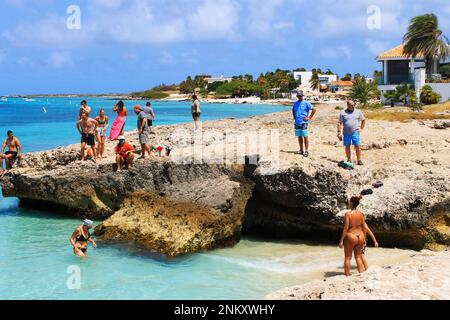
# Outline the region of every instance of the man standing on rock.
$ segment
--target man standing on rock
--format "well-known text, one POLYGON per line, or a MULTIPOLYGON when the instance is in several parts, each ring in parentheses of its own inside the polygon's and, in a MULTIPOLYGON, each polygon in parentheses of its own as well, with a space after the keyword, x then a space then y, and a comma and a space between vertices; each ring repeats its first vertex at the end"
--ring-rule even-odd
POLYGON ((98 125, 97 121, 89 117, 88 113, 83 113, 81 119, 77 124, 77 128, 81 135, 81 160, 84 161, 85 159, 85 153, 86 145, 92 148, 92 150, 94 157, 94 161, 97 161, 97 152, 95 146, 95 133, 97 129, 98 125))
POLYGON ((364 114, 359 110, 355 108, 356 104, 350 97, 347 101, 347 109, 341 112, 337 129, 337 133, 339 140, 344 142, 345 149, 348 162, 352 162, 351 159, 352 158, 351 151, 351 146, 352 144, 355 148, 357 159, 357 164, 361 166, 363 165, 361 158, 362 157, 361 146, 360 132, 364 130, 366 122, 364 114))
POLYGON ((148 145, 149 140, 150 128, 148 120, 147 115, 140 105, 136 105, 134 109, 135 112, 138 117, 137 124, 138 131, 139 137, 139 142, 141 146, 141 155, 140 159, 145 159, 146 151, 150 157, 151 153, 151 150, 149 144, 148 145))
POLYGON ((298 138, 300 149, 299 154, 305 157, 309 157, 309 134, 308 129, 309 123, 315 115, 316 111, 311 103, 304 99, 303 91, 300 91, 297 96, 298 100, 293 107, 293 115, 295 122, 295 133, 298 138))

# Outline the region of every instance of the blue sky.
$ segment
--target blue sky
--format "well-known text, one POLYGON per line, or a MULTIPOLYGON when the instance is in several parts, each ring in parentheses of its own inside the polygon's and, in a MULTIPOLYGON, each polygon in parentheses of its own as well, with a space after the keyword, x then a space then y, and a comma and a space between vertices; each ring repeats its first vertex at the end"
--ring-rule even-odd
POLYGON ((341 75, 358 72, 369 75, 381 67, 375 60, 376 54, 401 43, 410 18, 423 13, 436 13, 445 34, 450 37, 450 1, 446 0, 243 0, 46 0, 2 0, 0 4, 0 95, 46 93, 126 93, 149 88, 160 83, 178 83, 190 74, 234 75, 244 73, 258 74, 275 68, 292 69, 297 67, 331 69, 341 75), (66 24, 71 15, 66 9, 72 4, 80 8, 80 29, 69 29, 66 24))

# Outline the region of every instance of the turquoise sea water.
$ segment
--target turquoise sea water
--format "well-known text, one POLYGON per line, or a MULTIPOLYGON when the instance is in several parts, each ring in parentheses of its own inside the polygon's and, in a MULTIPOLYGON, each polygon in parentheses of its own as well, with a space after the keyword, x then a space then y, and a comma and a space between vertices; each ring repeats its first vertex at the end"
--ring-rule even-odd
MULTIPOLYGON (((342 253, 338 248, 308 243, 276 242, 245 238, 235 247, 170 260, 122 247, 100 245, 98 249, 89 249, 89 259, 81 260, 73 255, 69 241, 70 234, 82 221, 57 215, 51 212, 40 212, 20 208, 18 199, 5 199, 0 196, 0 285, 0 299, 228 299, 260 299, 274 290, 320 278, 331 272, 342 272, 342 253), (75 291, 66 285, 74 266, 80 271, 81 287, 75 291)), ((77 118, 80 99, 45 99, 26 102, 22 99, 11 99, 7 102, 0 102, 0 134, 4 135, 11 128, 22 141, 27 152, 47 149, 78 142, 79 138, 73 120, 77 118)), ((252 115, 275 112, 286 108, 275 106, 226 105, 203 104, 203 120, 231 117, 246 117, 252 115)), ((190 121, 190 103, 154 103, 158 119, 156 125, 190 121)), ((108 114, 113 117, 112 108, 113 100, 89 99, 89 105, 93 107, 93 115, 102 107, 108 108, 108 114)), ((389 250, 379 251, 375 257, 369 249, 369 257, 380 261, 394 257, 398 260, 403 251, 389 250)), ((134 129, 135 115, 129 118, 127 129, 134 129)), ((135 102, 125 102, 130 108, 135 102)))

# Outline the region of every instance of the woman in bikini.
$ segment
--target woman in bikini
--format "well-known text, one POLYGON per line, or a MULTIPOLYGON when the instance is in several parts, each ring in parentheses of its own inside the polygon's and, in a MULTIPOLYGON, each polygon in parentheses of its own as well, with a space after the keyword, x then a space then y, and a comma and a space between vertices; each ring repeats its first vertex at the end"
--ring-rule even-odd
POLYGON ((97 121, 98 125, 96 134, 97 144, 98 144, 97 149, 97 153, 100 159, 106 158, 105 153, 105 146, 107 134, 107 129, 109 125, 109 120, 108 116, 105 115, 105 110, 101 108, 99 115, 95 120, 97 121))
POLYGON ((93 221, 86 219, 83 224, 76 229, 75 230, 70 239, 70 242, 73 247, 73 251, 77 256, 82 257, 87 257, 87 252, 88 242, 90 242, 96 249, 97 245, 91 237, 89 230, 93 227, 93 221))
MULTIPOLYGON (((362 273, 365 267, 363 258, 366 242, 366 235, 369 231, 363 213, 357 209, 361 201, 362 197, 351 197, 350 204, 351 211, 346 213, 345 218, 345 223, 340 242, 339 247, 345 249, 345 275, 349 277, 350 273, 351 261, 353 253, 357 264, 358 272, 362 273)), ((374 234, 370 231, 372 235, 374 234)))

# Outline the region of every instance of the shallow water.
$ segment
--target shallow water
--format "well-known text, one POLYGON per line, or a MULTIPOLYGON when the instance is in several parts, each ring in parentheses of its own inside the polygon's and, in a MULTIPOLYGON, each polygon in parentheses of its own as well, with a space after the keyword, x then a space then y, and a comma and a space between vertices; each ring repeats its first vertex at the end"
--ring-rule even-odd
MULTIPOLYGON (((302 242, 275 242, 245 238, 235 247, 170 260, 121 247, 99 245, 98 249, 89 249, 89 259, 83 260, 74 256, 68 240, 75 227, 81 224, 79 220, 56 215, 50 212, 45 213, 19 208, 17 199, 0 198, 0 299, 219 299, 260 299, 274 290, 342 273, 343 253, 338 247, 302 242), (71 275, 67 270, 73 266, 78 267, 81 273, 81 287, 77 290, 68 289, 67 282, 71 275)), ((21 102, 11 105, 0 104, 0 132, 14 123, 13 129, 26 145, 26 152, 45 149, 76 142, 78 138, 72 121, 78 111, 78 106, 67 104, 68 99, 54 99, 46 108, 49 119, 40 114, 42 101, 21 102)), ((276 111, 284 108, 269 106, 210 105, 203 108, 214 118, 239 117, 276 111)), ((370 263, 376 265, 406 260, 411 251, 391 249, 369 249, 367 256, 370 263)), ((160 123, 165 122, 189 121, 189 107, 180 102, 171 106, 157 106, 156 110, 160 116, 160 123)), ((113 103, 98 99, 90 103, 95 109, 113 103)), ((128 123, 132 130, 134 124, 134 120, 128 123)))

